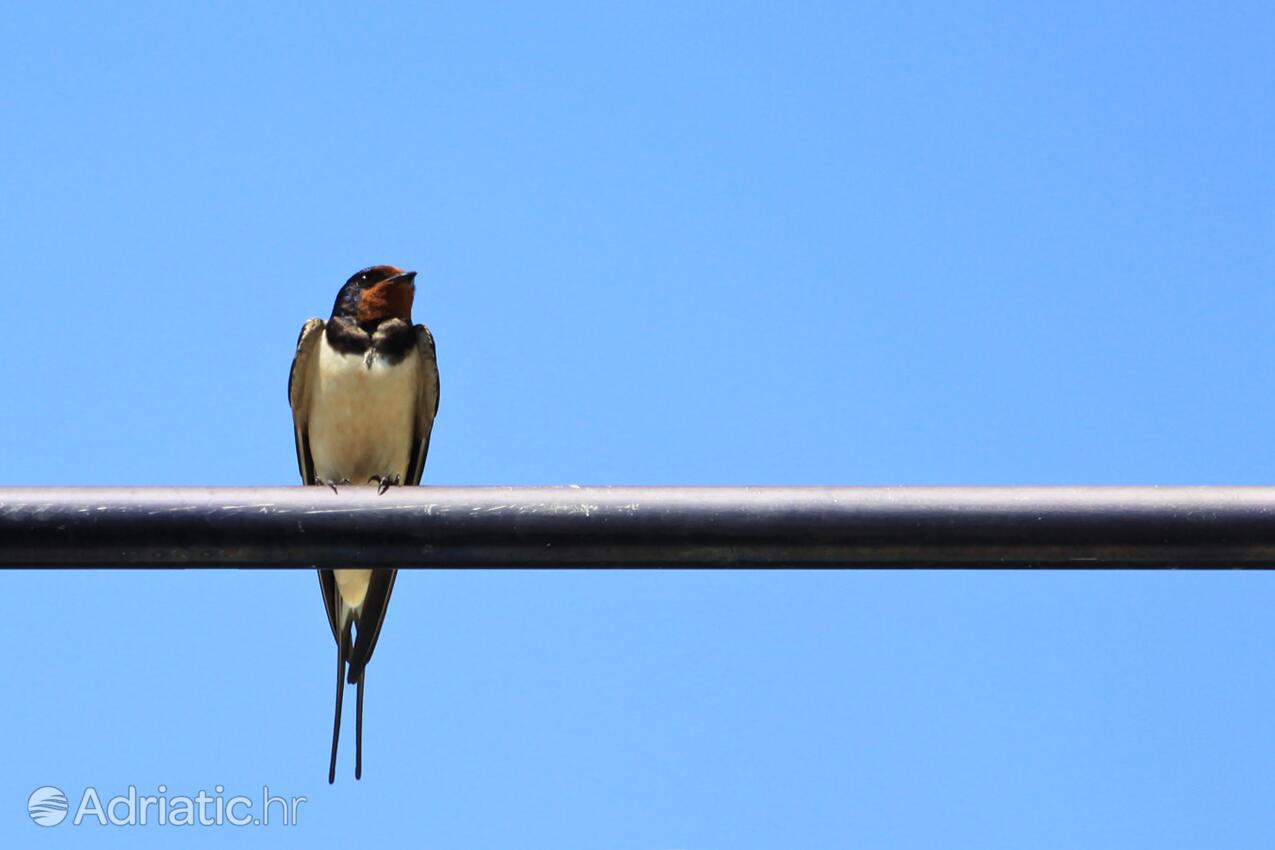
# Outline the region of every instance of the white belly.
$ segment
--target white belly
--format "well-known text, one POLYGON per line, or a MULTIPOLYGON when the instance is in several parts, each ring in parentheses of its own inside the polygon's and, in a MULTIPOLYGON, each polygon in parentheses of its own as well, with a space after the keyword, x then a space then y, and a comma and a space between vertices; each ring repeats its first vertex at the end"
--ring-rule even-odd
POLYGON ((321 481, 339 482, 347 479, 354 485, 366 485, 372 476, 405 476, 408 468, 416 413, 418 359, 410 355, 391 367, 377 355, 368 365, 364 355, 340 354, 331 349, 325 338, 319 345, 318 366, 313 375, 315 386, 311 388, 308 432, 316 476, 321 481))
MULTIPOLYGON (((309 432, 310 446, 316 477, 321 481, 341 482, 347 479, 354 485, 367 485, 371 476, 406 476, 416 416, 418 359, 410 355, 391 368, 379 356, 372 358, 370 368, 364 355, 346 355, 332 350, 324 338, 318 348, 318 366, 313 375, 315 385, 310 391, 309 432)), ((360 611, 366 595, 371 571, 366 569, 336 569, 334 575, 340 597, 348 608, 360 611)))

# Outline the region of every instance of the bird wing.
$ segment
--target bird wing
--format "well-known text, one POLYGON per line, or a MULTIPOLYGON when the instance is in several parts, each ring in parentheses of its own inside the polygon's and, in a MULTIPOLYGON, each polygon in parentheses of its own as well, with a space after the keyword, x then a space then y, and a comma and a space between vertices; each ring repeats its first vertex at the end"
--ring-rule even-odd
MULTIPOLYGON (((416 325, 417 343, 414 355, 419 358, 415 423, 411 455, 405 485, 419 485, 428 451, 432 429, 439 402, 439 381, 434 340, 426 325, 416 325)), ((367 593, 359 619, 359 629, 351 654, 348 681, 352 683, 359 681, 363 668, 370 659, 375 648, 389 601, 397 571, 393 569, 377 569, 372 572, 367 593)))
POLYGON ((383 569, 371 569, 368 587, 358 619, 355 641, 350 653, 347 681, 355 684, 360 680, 364 668, 372 656, 382 627, 398 569, 383 569))
MULTIPOLYGON (((325 330, 323 319, 313 318, 305 323, 300 334, 290 374, 288 388, 289 402, 293 413, 294 429, 298 466, 303 485, 317 484, 309 442, 308 428, 309 408, 309 392, 318 364, 317 352, 325 330)), ((337 619, 339 606, 334 576, 331 570, 319 570, 318 573, 326 611, 334 637, 340 646, 341 640, 337 619)))
POLYGON ((411 457, 405 484, 419 485, 428 452, 433 424, 439 404, 439 375, 437 366, 435 344, 431 333, 425 325, 417 325, 415 329, 417 334, 416 355, 419 361, 416 413, 411 457))
POLYGON ((305 323, 300 334, 289 378, 288 393, 293 416, 298 465, 303 485, 316 484, 313 460, 310 452, 308 432, 309 404, 309 392, 318 362, 317 351, 325 329, 324 320, 313 318, 305 323))

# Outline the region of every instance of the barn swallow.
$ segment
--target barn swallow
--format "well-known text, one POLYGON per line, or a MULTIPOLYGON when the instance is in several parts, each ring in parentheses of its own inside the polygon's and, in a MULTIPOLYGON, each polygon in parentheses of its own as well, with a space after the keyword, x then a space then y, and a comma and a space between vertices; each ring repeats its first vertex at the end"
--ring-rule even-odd
MULTIPOLYGON (((416 273, 383 264, 358 271, 340 288, 329 320, 310 318, 301 331, 289 379, 289 400, 293 414, 297 459, 303 484, 336 488, 338 484, 376 485, 382 494, 390 485, 419 485, 439 400, 439 381, 433 337, 425 325, 411 325, 416 273)), ((356 779, 361 777, 361 740, 365 670, 379 636, 396 575, 395 569, 318 569, 328 620, 337 645, 338 666, 329 783, 334 782, 345 683, 356 685, 356 779)))

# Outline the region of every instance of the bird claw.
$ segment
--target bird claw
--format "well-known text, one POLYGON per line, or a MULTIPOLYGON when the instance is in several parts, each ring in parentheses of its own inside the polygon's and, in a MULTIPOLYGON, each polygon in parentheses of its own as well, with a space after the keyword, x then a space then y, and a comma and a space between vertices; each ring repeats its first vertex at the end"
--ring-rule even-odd
POLYGON ((320 484, 331 488, 335 494, 339 494, 337 487, 339 485, 345 486, 351 484, 350 478, 345 478, 339 481, 325 480, 320 482, 320 484))
POLYGON ((392 486, 397 486, 401 485, 401 476, 396 474, 392 477, 375 475, 369 478, 369 483, 374 482, 378 482, 378 495, 383 495, 392 486))

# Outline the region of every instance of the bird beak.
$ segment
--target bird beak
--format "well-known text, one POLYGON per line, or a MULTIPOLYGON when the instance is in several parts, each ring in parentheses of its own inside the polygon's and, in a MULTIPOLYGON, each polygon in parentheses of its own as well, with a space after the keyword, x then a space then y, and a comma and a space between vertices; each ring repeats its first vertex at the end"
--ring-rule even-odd
POLYGON ((408 271, 395 276, 384 281, 385 284, 404 285, 414 286, 414 281, 417 274, 415 271, 408 271))

